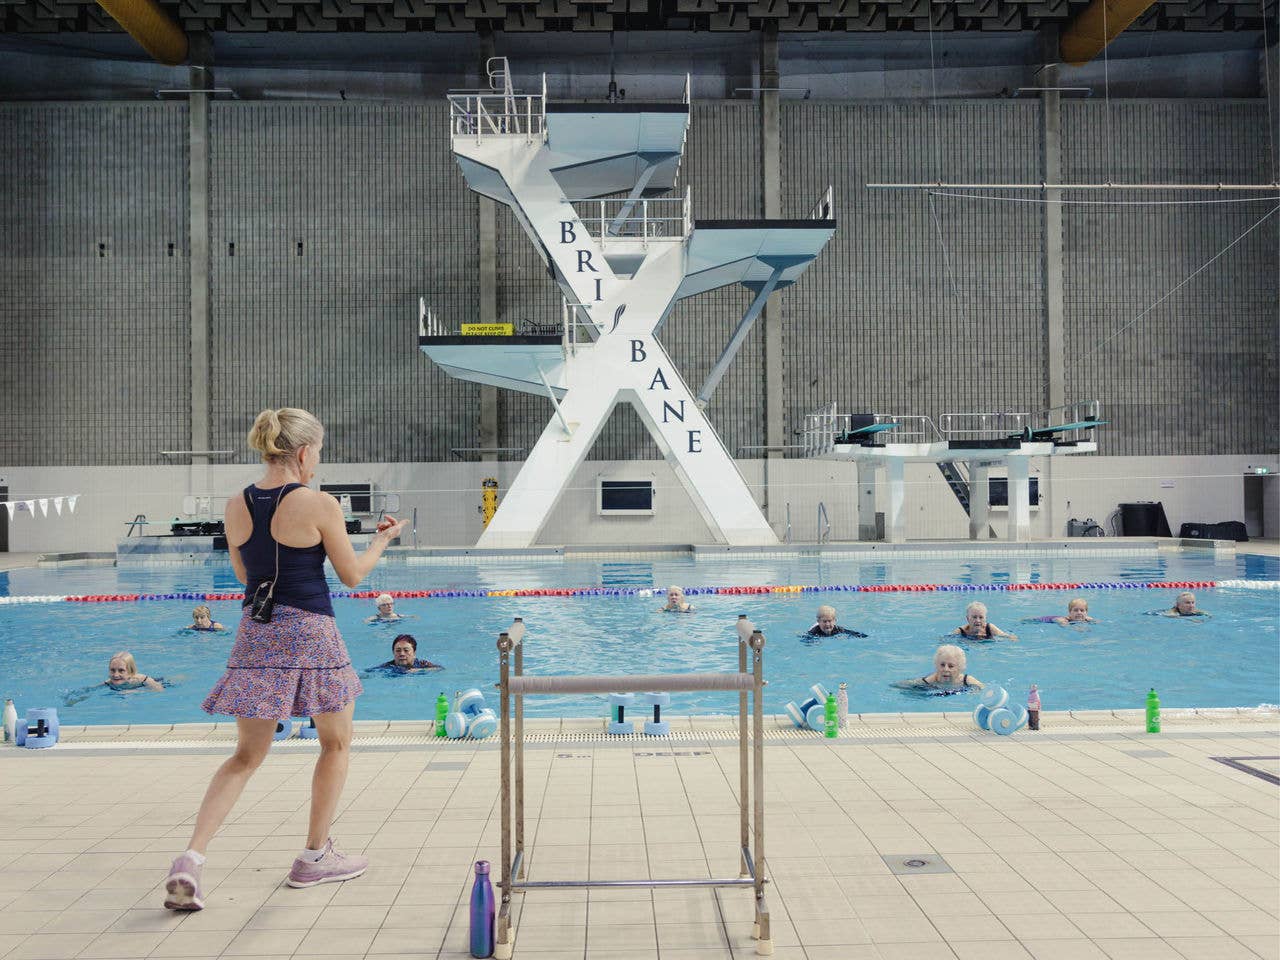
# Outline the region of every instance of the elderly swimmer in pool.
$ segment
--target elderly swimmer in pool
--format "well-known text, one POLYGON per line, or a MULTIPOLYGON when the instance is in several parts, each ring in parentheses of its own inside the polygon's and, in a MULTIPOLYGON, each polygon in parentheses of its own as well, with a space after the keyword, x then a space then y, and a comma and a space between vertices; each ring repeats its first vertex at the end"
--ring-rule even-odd
POLYGON ((970 639, 991 639, 1004 638, 1013 640, 1017 639, 1016 635, 1003 631, 987 619, 987 607, 979 601, 974 601, 966 607, 966 623, 956 628, 954 633, 970 639))
POLYGON ((685 600, 684 592, 681 586, 672 585, 666 589, 666 604, 659 609, 664 612, 678 612, 685 613, 693 611, 693 607, 685 600))
POLYGON ((1190 591, 1186 591, 1178 594, 1171 608, 1163 612, 1163 615, 1171 617, 1205 617, 1209 616, 1205 611, 1198 609, 1195 594, 1190 591))
POLYGON ((943 644, 938 647, 934 655, 934 671, 924 677, 897 682, 894 686, 906 689, 937 691, 945 694, 960 692, 967 688, 982 689, 982 683, 966 673, 966 655, 962 649, 952 644, 943 644))

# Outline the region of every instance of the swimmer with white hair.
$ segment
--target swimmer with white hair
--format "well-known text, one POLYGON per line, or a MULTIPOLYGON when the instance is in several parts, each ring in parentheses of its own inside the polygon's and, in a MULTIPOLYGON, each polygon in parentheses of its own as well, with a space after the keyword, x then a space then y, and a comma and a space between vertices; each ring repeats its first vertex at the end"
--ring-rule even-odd
POLYGON ((666 589, 666 604, 659 609, 663 612, 676 612, 685 613, 692 612, 693 608, 685 599, 683 588, 674 584, 666 589))
POLYGON ((952 644, 941 644, 936 650, 933 658, 934 668, 933 672, 920 678, 902 681, 894 684, 898 688, 936 691, 944 695, 960 692, 967 688, 981 689, 983 684, 975 678, 966 673, 966 655, 961 648, 952 644))
POLYGON ((366 618, 365 622, 369 624, 398 621, 406 617, 394 611, 394 598, 388 593, 382 593, 375 599, 377 613, 366 618))
POLYGON ((1198 609, 1195 594, 1188 590, 1178 594, 1171 608, 1163 612, 1163 615, 1171 617, 1205 617, 1209 616, 1205 611, 1198 609))
POLYGON ((816 612, 816 622, 807 630, 802 639, 811 643, 824 638, 842 635, 857 638, 866 638, 867 634, 846 628, 837 623, 837 614, 835 608, 829 605, 820 605, 816 612))
POLYGON ((1001 638, 1016 640, 1016 635, 1003 631, 987 619, 988 614, 986 605, 979 601, 974 601, 966 607, 966 623, 956 628, 954 633, 969 639, 991 640, 1001 638))

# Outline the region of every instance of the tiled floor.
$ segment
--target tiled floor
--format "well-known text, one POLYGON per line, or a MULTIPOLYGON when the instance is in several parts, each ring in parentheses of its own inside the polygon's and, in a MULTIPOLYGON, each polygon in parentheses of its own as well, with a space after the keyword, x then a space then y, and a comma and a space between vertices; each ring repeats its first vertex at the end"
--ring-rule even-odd
MULTIPOLYGON (((1280 958, 1280 787, 1210 758, 1280 756, 1280 721, 1275 713, 1171 717, 1162 735, 1142 735, 1136 722, 1046 714, 1043 731, 999 739, 953 722, 870 724, 833 743, 813 739, 766 743, 766 833, 775 955, 783 960, 1087 960, 1280 958), (930 860, 933 873, 892 870, 913 854, 930 860)), ((499 859, 495 745, 443 744, 425 737, 369 738, 357 745, 335 837, 349 849, 367 851, 374 865, 358 880, 300 891, 280 883, 304 836, 311 762, 309 744, 278 751, 265 763, 209 854, 207 910, 178 916, 162 910, 159 882, 188 835, 191 818, 226 745, 132 744, 123 733, 109 747, 75 740, 74 734, 50 751, 0 750, 0 957, 9 960, 71 958, 466 957, 469 872, 474 859, 499 859)), ((567 731, 559 742, 532 743, 527 752, 530 879, 736 876, 736 745, 719 738, 615 744, 567 731)), ((540 890, 517 898, 516 958, 710 960, 755 957, 748 890, 540 890)))

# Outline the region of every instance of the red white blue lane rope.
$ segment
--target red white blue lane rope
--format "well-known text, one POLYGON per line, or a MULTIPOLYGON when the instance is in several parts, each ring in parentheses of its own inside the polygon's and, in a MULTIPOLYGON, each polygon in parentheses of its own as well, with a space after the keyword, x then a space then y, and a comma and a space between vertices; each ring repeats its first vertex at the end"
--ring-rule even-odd
MULTIPOLYGON (((1177 590, 1222 588, 1227 589, 1280 590, 1280 580, 1207 580, 1203 581, 1109 581, 964 584, 874 584, 687 587, 684 595, 757 595, 845 592, 893 593, 942 592, 1078 591, 1082 590, 1139 589, 1177 590)), ((663 589, 627 587, 584 587, 580 588, 538 588, 503 590, 403 590, 333 591, 330 596, 337 599, 373 599, 385 592, 398 599, 516 597, 649 597, 662 595, 663 589)), ((42 595, 0 597, 0 604, 67 602, 99 603, 183 600, 207 602, 244 600, 243 593, 176 592, 151 594, 42 595)))

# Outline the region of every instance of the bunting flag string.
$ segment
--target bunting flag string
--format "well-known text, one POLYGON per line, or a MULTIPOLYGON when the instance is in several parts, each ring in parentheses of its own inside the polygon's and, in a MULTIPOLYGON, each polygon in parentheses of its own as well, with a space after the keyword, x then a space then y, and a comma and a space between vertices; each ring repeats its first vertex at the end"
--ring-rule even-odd
POLYGON ((74 513, 80 494, 73 494, 50 497, 43 497, 19 500, 0 501, 0 504, 8 511, 8 520, 13 521, 16 514, 20 512, 27 513, 34 517, 38 516, 48 518, 50 511, 50 503, 52 503, 54 513, 59 517, 63 515, 64 504, 69 513, 74 513))

